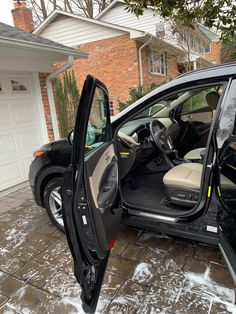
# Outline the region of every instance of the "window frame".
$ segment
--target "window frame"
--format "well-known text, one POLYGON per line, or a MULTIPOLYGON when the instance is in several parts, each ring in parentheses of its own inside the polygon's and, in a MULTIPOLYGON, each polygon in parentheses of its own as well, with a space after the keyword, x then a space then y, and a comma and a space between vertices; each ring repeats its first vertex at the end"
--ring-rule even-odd
POLYGON ((167 53, 164 51, 159 51, 156 49, 149 47, 148 54, 148 66, 149 72, 150 74, 166 76, 168 75, 168 68, 167 53), (154 53, 159 56, 160 59, 159 60, 159 65, 156 66, 155 63, 157 63, 158 61, 154 61, 154 53), (157 67, 159 68, 159 71, 154 69, 157 67), (162 61, 162 56, 163 58, 163 64, 162 61), (162 70, 162 69, 164 69, 163 73, 162 70))

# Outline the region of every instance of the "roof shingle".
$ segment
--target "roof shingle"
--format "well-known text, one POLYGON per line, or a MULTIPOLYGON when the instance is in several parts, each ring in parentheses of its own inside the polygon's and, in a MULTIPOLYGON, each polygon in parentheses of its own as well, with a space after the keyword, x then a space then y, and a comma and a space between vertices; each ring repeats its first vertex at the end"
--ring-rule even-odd
POLYGON ((25 42, 43 45, 45 45, 52 48, 66 49, 67 50, 69 49, 76 52, 76 50, 72 48, 55 42, 37 35, 27 32, 25 32, 16 28, 1 22, 0 23, 0 38, 24 41, 25 42))

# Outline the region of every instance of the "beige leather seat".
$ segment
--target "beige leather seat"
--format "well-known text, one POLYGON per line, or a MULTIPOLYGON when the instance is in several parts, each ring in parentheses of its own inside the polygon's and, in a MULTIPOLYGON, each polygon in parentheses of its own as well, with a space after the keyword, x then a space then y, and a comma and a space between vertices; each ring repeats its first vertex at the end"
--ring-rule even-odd
POLYGON ((189 161, 193 161, 198 162, 202 160, 203 160, 205 154, 205 150, 207 149, 203 148, 198 148, 193 150, 192 150, 187 153, 184 157, 184 159, 188 160, 189 161))
MULTIPOLYGON (((171 169, 164 175, 163 180, 167 197, 172 203, 183 206, 188 207, 193 207, 197 203, 200 190, 202 173, 203 171, 203 165, 199 163, 186 163, 176 166, 171 169)), ((221 189, 226 190, 230 190, 235 192, 236 188, 235 184, 229 180, 229 179, 222 175, 221 178, 221 189)))
MULTIPOLYGON (((206 100, 208 105, 212 110, 212 118, 213 120, 216 110, 217 106, 219 101, 220 95, 219 93, 215 91, 210 91, 206 96, 206 100)), ((195 162, 197 162, 201 161, 204 157, 205 148, 203 147, 189 151, 184 157, 184 159, 195 162)))

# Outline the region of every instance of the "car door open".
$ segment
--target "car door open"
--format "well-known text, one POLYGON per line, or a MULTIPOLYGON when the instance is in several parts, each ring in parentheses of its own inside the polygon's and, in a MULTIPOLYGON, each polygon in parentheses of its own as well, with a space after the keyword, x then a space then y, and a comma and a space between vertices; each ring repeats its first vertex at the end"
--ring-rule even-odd
POLYGON ((217 218, 219 226, 219 245, 235 284, 236 284, 236 208, 236 99, 235 95, 236 87, 236 80, 233 80, 220 116, 219 119, 219 125, 216 136, 217 148, 217 177, 216 192, 220 200, 220 204, 218 207, 218 213, 217 218))
POLYGON ((114 244, 119 227, 122 210, 120 204, 119 186, 118 167, 117 160, 110 122, 108 93, 104 84, 91 76, 88 76, 85 81, 79 105, 74 132, 71 164, 65 174, 63 180, 62 188, 63 208, 63 215, 68 243, 74 260, 74 272, 76 277, 82 288, 81 299, 83 304, 83 308, 86 313, 93 313, 95 312, 108 259, 110 250, 114 244))

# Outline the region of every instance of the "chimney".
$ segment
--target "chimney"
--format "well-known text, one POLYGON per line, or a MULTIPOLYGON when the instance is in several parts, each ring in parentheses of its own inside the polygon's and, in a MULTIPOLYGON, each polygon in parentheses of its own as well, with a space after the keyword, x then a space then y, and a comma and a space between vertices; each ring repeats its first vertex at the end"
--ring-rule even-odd
POLYGON ((17 28, 27 32, 32 32, 34 29, 34 24, 32 14, 32 10, 26 6, 26 2, 21 0, 22 1, 19 0, 15 1, 14 2, 14 9, 11 10, 13 18, 14 26, 17 28))

